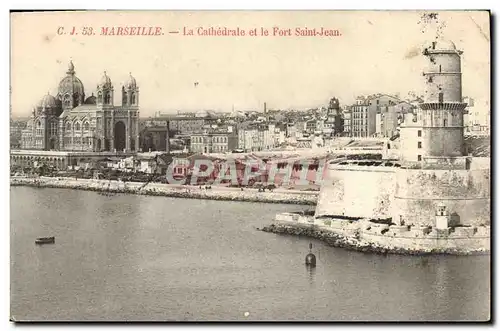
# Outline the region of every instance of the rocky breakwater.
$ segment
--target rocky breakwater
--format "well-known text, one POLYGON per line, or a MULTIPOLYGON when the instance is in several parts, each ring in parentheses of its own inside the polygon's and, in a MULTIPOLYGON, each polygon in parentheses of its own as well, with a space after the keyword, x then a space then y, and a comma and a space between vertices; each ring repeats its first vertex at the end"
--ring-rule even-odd
POLYGON ((176 185, 157 183, 149 183, 127 182, 103 180, 48 177, 40 177, 35 179, 23 177, 11 177, 11 186, 31 186, 39 188, 67 188, 109 193, 122 193, 170 197, 181 198, 255 202, 287 204, 315 205, 317 200, 318 192, 277 189, 273 191, 259 192, 258 189, 246 188, 242 190, 239 188, 235 188, 212 186, 208 189, 204 186, 198 187, 199 186, 176 185))
POLYGON ((455 255, 470 255, 489 254, 489 227, 467 228, 461 228, 445 230, 445 233, 431 229, 410 229, 406 226, 404 230, 399 227, 387 224, 375 223, 368 220, 323 220, 319 221, 312 216, 306 216, 295 213, 278 214, 275 222, 258 230, 283 235, 294 235, 308 237, 322 240, 330 246, 365 252, 381 254, 424 255, 444 254, 455 255))

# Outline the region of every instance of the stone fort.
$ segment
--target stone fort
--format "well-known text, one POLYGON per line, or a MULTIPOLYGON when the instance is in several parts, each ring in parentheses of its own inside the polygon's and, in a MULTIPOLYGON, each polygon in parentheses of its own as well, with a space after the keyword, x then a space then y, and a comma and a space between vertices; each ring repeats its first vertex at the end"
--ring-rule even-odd
MULTIPOLYGON (((327 217, 334 228, 348 218, 390 221, 395 232, 390 237, 411 238, 417 237, 438 238, 470 238, 478 233, 477 227, 481 227, 480 232, 487 241, 482 241, 477 246, 489 246, 490 204, 490 158, 479 158, 466 155, 464 140, 464 110, 466 106, 462 101, 461 51, 450 41, 438 39, 425 46, 423 53, 428 63, 422 74, 425 86, 424 102, 411 116, 407 116, 400 129, 399 146, 396 159, 368 162, 331 162, 328 166, 327 177, 321 189, 315 213, 314 224, 322 225, 327 217), (461 235, 451 234, 460 227, 461 235), (416 233, 408 234, 418 228, 416 233)), ((431 240, 430 245, 436 242, 431 240)))

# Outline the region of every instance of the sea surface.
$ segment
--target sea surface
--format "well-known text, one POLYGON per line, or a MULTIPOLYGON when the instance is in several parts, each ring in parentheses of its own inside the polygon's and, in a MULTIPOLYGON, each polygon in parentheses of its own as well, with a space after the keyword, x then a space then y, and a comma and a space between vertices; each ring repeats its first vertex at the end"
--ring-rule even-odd
POLYGON ((261 232, 255 229, 271 223, 275 213, 313 208, 306 206, 182 199, 121 194, 109 197, 94 192, 63 189, 11 187, 11 319, 27 321, 263 321, 319 320, 324 321, 427 321, 488 320, 490 316, 490 256, 447 256, 417 257, 392 255, 382 256, 330 247, 316 240, 261 232), (303 263, 311 241, 318 260, 316 269, 307 269, 303 263), (34 245, 35 237, 56 236, 55 245, 34 245))

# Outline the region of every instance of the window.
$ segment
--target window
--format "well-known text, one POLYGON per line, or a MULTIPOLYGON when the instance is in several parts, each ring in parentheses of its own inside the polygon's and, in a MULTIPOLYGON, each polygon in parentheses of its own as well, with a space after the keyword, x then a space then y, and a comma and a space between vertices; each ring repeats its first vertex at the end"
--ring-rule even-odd
POLYGON ((71 105, 71 96, 68 94, 67 93, 64 97, 64 107, 70 107, 71 105))
POLYGON ((88 131, 89 129, 89 123, 87 122, 85 122, 83 126, 85 131, 88 131))
POLYGON ((418 148, 422 148, 422 142, 418 142, 418 148))
POLYGON ((442 92, 438 94, 439 103, 443 103, 443 98, 444 100, 443 96, 443 93, 442 92))
POLYGON ((439 71, 441 74, 441 65, 439 65, 439 71))
POLYGON ((422 131, 420 130, 419 129, 417 133, 418 137, 421 137, 422 135, 422 131))
POLYGON ((41 136, 43 135, 43 131, 41 122, 39 121, 37 121, 36 126, 37 130, 36 128, 36 134, 37 136, 41 136))
POLYGON ((56 121, 52 121, 50 124, 50 135, 52 136, 57 135, 57 123, 56 121))
POLYGON ((446 128, 447 124, 447 120, 445 119, 443 119, 443 126, 445 126, 446 128))
POLYGON ((106 92, 105 95, 105 104, 110 104, 111 102, 111 96, 109 92, 106 92))
POLYGON ((75 130, 78 131, 80 130, 80 124, 81 123, 77 122, 75 124, 75 130))
POLYGON ((421 161, 422 160, 422 156, 420 155, 418 155, 418 161, 421 161))
POLYGON ((137 94, 133 93, 131 95, 131 104, 135 105, 136 103, 136 95, 137 94))
POLYGON ((102 103, 103 98, 102 97, 102 93, 100 90, 98 93, 98 103, 102 103))

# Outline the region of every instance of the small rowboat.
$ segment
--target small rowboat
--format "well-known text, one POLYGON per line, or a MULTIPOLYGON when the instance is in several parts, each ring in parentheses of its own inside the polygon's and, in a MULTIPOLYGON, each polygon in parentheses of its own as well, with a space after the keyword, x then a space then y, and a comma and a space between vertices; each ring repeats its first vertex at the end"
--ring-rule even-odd
POLYGON ((38 238, 35 240, 35 244, 51 244, 55 243, 55 237, 40 237, 42 238, 38 238))

